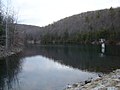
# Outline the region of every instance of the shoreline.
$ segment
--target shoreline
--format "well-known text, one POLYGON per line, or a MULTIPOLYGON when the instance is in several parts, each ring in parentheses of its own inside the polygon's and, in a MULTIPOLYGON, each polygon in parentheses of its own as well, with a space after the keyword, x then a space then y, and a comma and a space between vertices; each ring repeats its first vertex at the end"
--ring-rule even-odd
POLYGON ((108 74, 102 75, 104 76, 99 76, 99 77, 84 81, 79 83, 76 83, 72 85, 67 84, 69 85, 63 90, 120 90, 120 69, 118 69, 108 74))
POLYGON ((10 50, 6 50, 4 49, 0 50, 1 51, 0 54, 0 58, 4 58, 18 53, 22 51, 24 49, 20 48, 14 48, 10 50))

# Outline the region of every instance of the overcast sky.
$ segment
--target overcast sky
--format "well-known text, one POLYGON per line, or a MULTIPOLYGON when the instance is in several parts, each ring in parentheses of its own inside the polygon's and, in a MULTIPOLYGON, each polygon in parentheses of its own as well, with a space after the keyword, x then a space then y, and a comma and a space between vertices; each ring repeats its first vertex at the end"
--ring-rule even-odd
POLYGON ((40 26, 44 26, 66 17, 69 16, 83 12, 94 10, 109 8, 112 6, 113 7, 119 7, 120 5, 120 0, 11 0, 16 12, 18 13, 19 19, 19 23, 34 25, 40 26))

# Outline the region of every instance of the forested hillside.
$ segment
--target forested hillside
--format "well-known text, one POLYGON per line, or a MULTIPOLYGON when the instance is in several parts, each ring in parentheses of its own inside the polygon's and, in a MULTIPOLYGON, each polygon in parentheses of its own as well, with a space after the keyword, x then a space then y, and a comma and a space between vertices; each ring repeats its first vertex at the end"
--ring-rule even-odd
MULTIPOLYGON (((37 42, 38 41, 43 44, 62 44, 67 43, 71 44, 90 43, 98 43, 99 39, 102 38, 106 39, 106 43, 111 44, 117 44, 120 40, 120 8, 114 8, 110 7, 112 8, 108 9, 93 11, 85 12, 80 14, 71 16, 72 17, 67 17, 58 21, 53 23, 54 24, 50 24, 47 26, 39 28, 41 27, 39 27, 32 29, 32 27, 29 27, 29 29, 31 30, 24 30, 26 31, 25 36, 25 40, 28 41, 33 41, 37 42)), ((28 27, 24 25, 24 28, 19 28, 23 29, 26 27, 28 27)))
POLYGON ((32 42, 33 41, 39 41, 41 38, 41 34, 43 34, 43 31, 41 27, 29 25, 21 24, 15 24, 16 29, 19 35, 17 36, 21 36, 20 37, 24 43, 24 44, 28 42, 28 41, 32 42))

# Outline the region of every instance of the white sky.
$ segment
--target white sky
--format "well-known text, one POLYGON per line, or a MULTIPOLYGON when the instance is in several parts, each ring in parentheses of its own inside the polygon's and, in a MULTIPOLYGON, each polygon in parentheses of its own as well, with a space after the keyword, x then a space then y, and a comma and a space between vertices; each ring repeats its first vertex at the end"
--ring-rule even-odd
POLYGON ((11 0, 16 12, 18 13, 19 23, 34 25, 40 26, 44 26, 66 17, 83 12, 94 10, 109 8, 112 6, 113 7, 119 7, 120 5, 120 0, 11 0))

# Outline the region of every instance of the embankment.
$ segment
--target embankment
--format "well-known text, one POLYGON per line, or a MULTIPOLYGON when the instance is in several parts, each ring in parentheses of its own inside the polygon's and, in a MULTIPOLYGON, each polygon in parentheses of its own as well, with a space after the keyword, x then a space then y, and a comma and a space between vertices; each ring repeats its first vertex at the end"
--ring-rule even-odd
POLYGON ((21 52, 23 49, 21 48, 14 48, 7 50, 3 47, 1 47, 0 50, 0 58, 1 58, 13 55, 14 54, 21 52))
POLYGON ((97 77, 99 78, 89 80, 82 82, 71 85, 67 85, 69 86, 64 90, 120 90, 120 69, 117 69, 117 70, 110 73, 106 75, 101 76, 103 77, 97 77))

